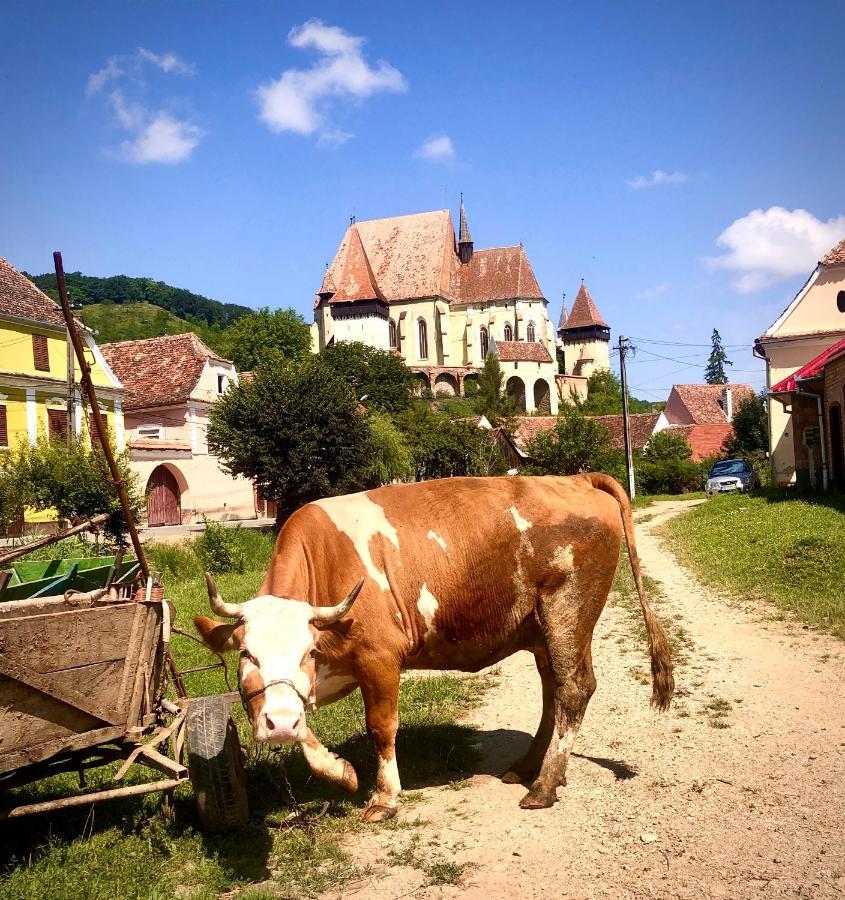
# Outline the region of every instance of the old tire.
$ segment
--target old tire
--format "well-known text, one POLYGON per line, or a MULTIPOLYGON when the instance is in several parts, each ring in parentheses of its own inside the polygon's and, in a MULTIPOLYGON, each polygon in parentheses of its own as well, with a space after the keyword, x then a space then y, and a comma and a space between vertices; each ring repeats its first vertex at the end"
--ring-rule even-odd
POLYGON ((247 822, 249 813, 242 754, 234 721, 231 715, 230 702, 223 696, 197 698, 189 703, 187 718, 187 734, 186 743, 190 776, 194 791, 201 826, 206 831, 223 831, 247 822))

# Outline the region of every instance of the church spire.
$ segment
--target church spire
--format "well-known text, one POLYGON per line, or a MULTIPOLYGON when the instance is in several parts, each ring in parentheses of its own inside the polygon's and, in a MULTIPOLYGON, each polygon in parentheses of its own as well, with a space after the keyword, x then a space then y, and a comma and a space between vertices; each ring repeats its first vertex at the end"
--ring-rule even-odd
POLYGON ((458 251, 460 259, 463 264, 468 264, 473 254, 473 240, 469 228, 467 220, 466 212, 463 201, 463 195, 461 192, 460 199, 459 222, 458 251))

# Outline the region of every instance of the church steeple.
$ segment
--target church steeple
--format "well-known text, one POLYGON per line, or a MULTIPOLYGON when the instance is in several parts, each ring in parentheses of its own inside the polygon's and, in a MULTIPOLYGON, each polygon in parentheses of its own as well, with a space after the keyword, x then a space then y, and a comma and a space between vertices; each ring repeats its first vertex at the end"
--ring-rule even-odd
POLYGON ((468 264, 473 254, 474 245, 467 221, 466 211, 464 206, 462 192, 460 198, 459 225, 458 248, 458 254, 462 264, 468 264))

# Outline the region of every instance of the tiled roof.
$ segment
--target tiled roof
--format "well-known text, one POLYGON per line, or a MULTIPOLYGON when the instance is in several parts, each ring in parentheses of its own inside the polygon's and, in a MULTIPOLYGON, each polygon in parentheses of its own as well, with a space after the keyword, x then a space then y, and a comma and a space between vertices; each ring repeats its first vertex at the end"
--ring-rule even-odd
POLYGON ((507 362, 518 361, 529 361, 543 363, 550 363, 552 359, 545 345, 539 342, 517 341, 502 341, 496 340, 495 345, 496 353, 501 361, 507 362))
POLYGON ((543 298, 542 293, 522 244, 508 247, 475 250, 468 264, 461 266, 458 273, 459 285, 459 302, 468 303, 517 298, 543 298))
MULTIPOLYGON (((520 449, 525 450, 527 444, 543 431, 551 430, 559 420, 555 417, 543 416, 517 417, 514 438, 520 449)), ((642 449, 652 435, 661 413, 642 413, 629 415, 633 449, 642 449)), ((622 449, 624 445, 622 415, 587 416, 585 417, 600 424, 609 432, 609 446, 614 449, 622 449)))
POLYGON ((582 282, 570 313, 562 330, 595 326, 609 328, 597 309, 586 285, 582 282))
MULTIPOLYGON (((352 224, 347 235, 347 248, 337 288, 329 301, 333 304, 378 300, 384 302, 384 297, 377 285, 356 225, 352 224)), ((327 272, 324 282, 331 281, 332 275, 327 272)))
POLYGON ((35 320, 53 326, 66 326, 60 307, 7 261, 0 256, 0 316, 5 315, 35 320))
MULTIPOLYGON (((712 385, 707 384, 690 384, 686 385, 674 385, 672 391, 682 402, 694 424, 705 425, 725 424, 728 419, 720 402, 724 400, 725 389, 730 388, 732 396, 732 407, 735 414, 743 401, 755 393, 751 385, 745 384, 712 385)), ((670 394, 669 405, 672 405, 672 399, 670 394)))
POLYGON ((122 383, 130 392, 124 403, 124 409, 131 410, 182 402, 188 399, 196 387, 207 359, 221 359, 193 333, 187 333, 140 340, 104 344, 100 348, 107 362, 122 383))
POLYGON ((725 439, 733 433, 733 426, 727 422, 722 424, 700 425, 669 425, 669 430, 682 433, 686 437, 692 451, 691 459, 696 462, 721 453, 721 449, 725 439))
POLYGON ((468 224, 465 208, 462 200, 461 199, 459 215, 459 232, 458 243, 472 243, 473 241, 468 224))
POLYGON ((565 328, 565 324, 569 314, 564 300, 561 307, 561 311, 560 316, 558 322, 557 330, 560 331, 565 328))
POLYGON ((820 265, 829 267, 845 265, 845 239, 844 239, 829 251, 820 261, 820 265))
POLYGON ((797 380, 812 378, 821 374, 826 364, 845 352, 845 338, 833 344, 790 375, 777 383, 771 388, 771 393, 785 393, 794 391, 797 387, 797 380))
POLYGON ((251 383, 255 381, 255 373, 250 370, 246 370, 238 373, 238 378, 240 382, 251 383))

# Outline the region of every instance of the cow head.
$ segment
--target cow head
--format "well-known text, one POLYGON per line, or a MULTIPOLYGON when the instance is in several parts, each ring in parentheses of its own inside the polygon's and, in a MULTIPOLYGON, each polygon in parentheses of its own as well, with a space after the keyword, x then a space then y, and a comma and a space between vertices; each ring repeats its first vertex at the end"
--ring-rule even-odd
POLYGON ((239 650, 239 690, 252 725, 255 742, 287 743, 304 741, 307 736, 305 713, 307 708, 313 709, 316 697, 316 641, 320 630, 331 628, 350 610, 364 583, 362 578, 341 603, 330 607, 314 607, 306 602, 264 595, 238 604, 223 601, 211 576, 205 574, 211 609, 217 615, 236 620, 230 624, 196 616, 194 623, 207 646, 219 653, 235 649, 239 650))

